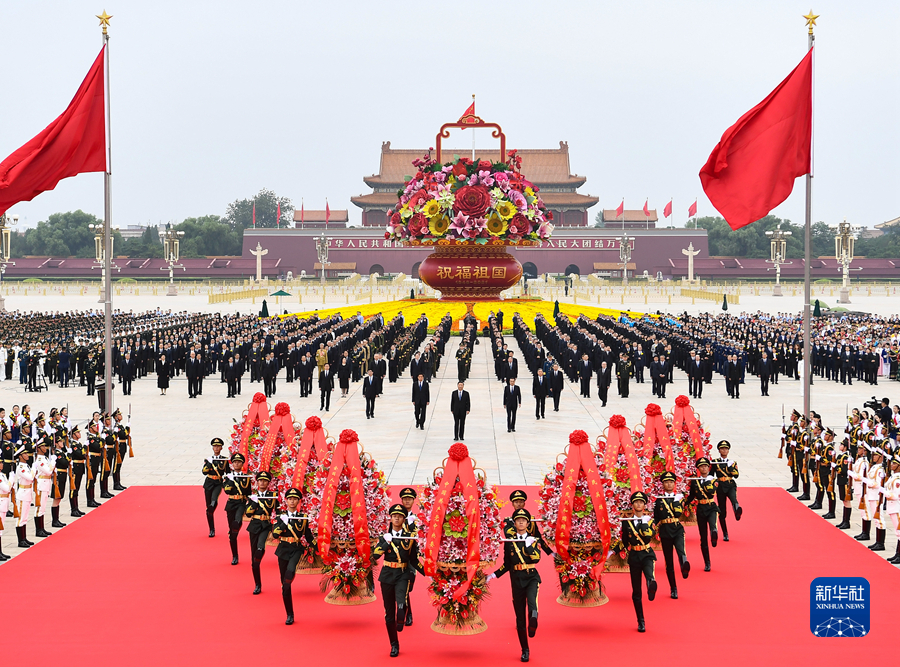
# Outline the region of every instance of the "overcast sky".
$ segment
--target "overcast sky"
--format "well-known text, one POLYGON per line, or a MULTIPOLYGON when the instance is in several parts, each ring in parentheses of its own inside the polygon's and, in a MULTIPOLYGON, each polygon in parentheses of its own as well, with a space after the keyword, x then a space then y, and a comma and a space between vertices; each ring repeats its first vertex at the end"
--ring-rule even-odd
MULTIPOLYGON (((646 199, 658 210, 674 196, 675 225, 683 226, 688 205, 699 196, 699 215, 716 214, 701 190, 698 173, 724 130, 764 97, 796 66, 806 52, 805 5, 787 1, 525 1, 497 3, 322 2, 268 1, 1 0, 0 33, 6 63, 0 74, 0 160, 36 134, 66 107, 102 45, 96 14, 105 8, 112 16, 111 75, 114 223, 122 227, 225 212, 226 204, 267 187, 310 208, 350 208, 351 224, 361 220, 349 197, 368 191, 361 178, 377 171, 381 142, 389 140, 394 148, 428 148, 441 124, 458 118, 476 93, 478 116, 502 124, 511 148, 556 148, 560 139, 569 143, 572 170, 588 179, 581 192, 598 196, 602 207, 640 208, 646 199)), ((814 219, 871 226, 900 215, 900 161, 898 157, 900 86, 897 45, 900 5, 896 0, 849 2, 815 0, 816 27, 814 219)), ((103 215, 102 175, 89 174, 63 181, 57 189, 12 209, 30 227, 54 212, 79 209, 103 215)), ((802 223, 804 198, 801 178, 790 197, 774 214, 802 223)), ((470 134, 458 133, 456 145, 470 146, 470 134)), ((494 145, 484 130, 477 145, 494 145)))

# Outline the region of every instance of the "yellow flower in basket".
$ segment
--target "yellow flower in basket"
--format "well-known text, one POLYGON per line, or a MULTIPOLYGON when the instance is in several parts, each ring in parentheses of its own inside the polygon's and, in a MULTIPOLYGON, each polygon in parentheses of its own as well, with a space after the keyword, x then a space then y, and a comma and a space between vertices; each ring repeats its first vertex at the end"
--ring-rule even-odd
MULTIPOLYGON (((450 224, 449 218, 445 215, 430 218, 429 225, 429 230, 432 235, 436 237, 442 236, 448 231, 450 224)), ((438 203, 433 201, 428 203, 433 203, 437 204, 438 203)))
POLYGON ((508 222, 496 215, 492 215, 487 219, 486 227, 487 231, 493 236, 500 236, 506 232, 508 228, 508 222))
POLYGON ((422 210, 423 214, 429 218, 433 218, 441 212, 441 206, 436 200, 432 199, 427 202, 424 206, 422 210))
POLYGON ((502 219, 507 220, 511 219, 516 214, 517 210, 516 206, 509 201, 504 200, 499 202, 495 208, 496 212, 502 219))

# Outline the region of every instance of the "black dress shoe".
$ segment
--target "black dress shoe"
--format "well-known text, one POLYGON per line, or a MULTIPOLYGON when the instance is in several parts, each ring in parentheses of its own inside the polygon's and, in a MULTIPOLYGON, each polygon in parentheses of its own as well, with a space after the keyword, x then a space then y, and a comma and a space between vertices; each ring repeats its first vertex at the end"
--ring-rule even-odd
POLYGON ((128 488, 120 484, 117 484, 112 488, 116 491, 122 491, 128 488))
POLYGON ((673 599, 678 599, 678 594, 677 589, 673 589, 671 592, 670 597, 673 599))
POLYGON ((737 521, 740 521, 743 513, 743 510, 742 506, 738 506, 734 511, 735 517, 737 521))
POLYGON ((101 492, 101 498, 108 499, 115 497, 114 496, 114 495, 108 492, 101 492))
POLYGON ((411 626, 413 623, 413 615, 411 609, 412 608, 408 608, 407 614, 404 622, 405 626, 411 626))
POLYGON ((520 662, 529 662, 530 657, 530 653, 529 649, 523 649, 520 660, 522 661, 520 662))
POLYGON ((51 522, 51 527, 56 528, 61 528, 66 526, 68 524, 62 523, 60 520, 56 519, 51 522))
POLYGON ((234 556, 231 564, 234 565, 238 565, 239 561, 237 556, 234 556))
POLYGON ((808 493, 804 493, 796 499, 800 501, 805 501, 810 500, 810 497, 808 493))
POLYGON ((654 601, 655 597, 657 591, 658 585, 655 579, 650 581, 647 585, 648 595, 648 601, 654 601))
POLYGON ((294 617, 292 613, 291 615, 287 616, 285 623, 285 625, 292 625, 294 622, 294 617))
POLYGON ((638 632, 640 633, 644 633, 645 631, 645 624, 644 619, 640 619, 638 622, 638 632))
POLYGON ((257 585, 254 589, 252 594, 255 595, 257 595, 261 593, 261 585, 257 585))
POLYGON ((210 530, 208 537, 211 538, 215 537, 215 532, 214 530, 210 530))
POLYGON ((711 566, 709 562, 706 562, 705 565, 704 570, 705 572, 709 572, 711 570, 711 566))
POLYGON ((726 542, 730 541, 729 540, 729 538, 728 534, 724 534, 723 536, 723 540, 726 542))
POLYGON ((799 488, 795 486, 792 486, 786 489, 786 491, 790 493, 795 493, 799 491, 799 488))
POLYGON ((397 657, 399 654, 399 643, 395 642, 391 643, 390 657, 397 657))
POLYGON ((718 541, 718 531, 713 530, 715 531, 711 531, 711 535, 710 540, 712 547, 716 548, 718 541))
POLYGON ((689 562, 685 560, 685 562, 681 564, 681 571, 683 579, 687 579, 689 575, 691 567, 689 562))

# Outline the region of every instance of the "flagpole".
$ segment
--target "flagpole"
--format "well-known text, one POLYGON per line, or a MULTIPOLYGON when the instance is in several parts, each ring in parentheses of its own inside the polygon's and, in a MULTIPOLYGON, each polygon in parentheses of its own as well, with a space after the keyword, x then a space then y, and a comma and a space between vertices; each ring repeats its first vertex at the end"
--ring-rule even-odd
MULTIPOLYGON (((811 253, 812 185, 813 171, 813 148, 814 126, 811 121, 810 148, 810 169, 806 176, 805 227, 804 237, 805 241, 804 264, 804 301, 803 324, 803 359, 804 363, 803 384, 804 391, 803 396, 804 414, 808 416, 810 412, 811 390, 810 380, 811 376, 811 303, 811 284, 810 275, 811 253)), ((808 50, 813 48, 815 39, 813 30, 817 16, 811 12, 804 16, 808 29, 808 50)), ((813 63, 812 83, 814 92, 814 56, 813 63)), ((811 116, 814 120, 814 107, 811 116)), ((811 103, 814 105, 814 95, 811 103)))
POLYGON ((111 414, 114 410, 114 396, 112 380, 112 294, 111 285, 112 247, 112 228, 111 219, 112 215, 111 182, 112 171, 111 162, 111 115, 109 67, 109 38, 108 29, 110 16, 105 11, 99 16, 104 47, 104 90, 106 121, 106 169, 104 173, 104 313, 104 382, 106 390, 106 411, 111 414))

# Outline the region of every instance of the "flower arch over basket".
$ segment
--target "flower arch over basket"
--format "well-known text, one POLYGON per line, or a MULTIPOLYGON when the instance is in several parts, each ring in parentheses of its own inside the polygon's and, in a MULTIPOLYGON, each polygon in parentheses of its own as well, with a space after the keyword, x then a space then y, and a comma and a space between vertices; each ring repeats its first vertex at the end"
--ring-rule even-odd
POLYGON ((419 545, 425 573, 433 579, 429 587, 433 606, 439 611, 431 627, 436 632, 453 635, 469 635, 484 632, 488 628, 478 613, 481 602, 488 594, 484 567, 497 560, 500 554, 500 505, 496 487, 487 486, 483 470, 480 475, 464 444, 455 442, 451 447, 442 467, 436 470, 432 481, 423 488, 420 504, 419 545))
MULTIPOLYGON (((669 425, 676 461, 676 492, 687 495, 689 485, 687 478, 697 476, 696 459, 710 454, 710 433, 703 426, 700 416, 694 412, 688 397, 681 395, 676 398, 669 425)), ((687 526, 696 525, 696 502, 686 506, 682 518, 682 524, 687 526)))
MULTIPOLYGON (((301 514, 309 517, 310 529, 314 534, 318 532, 318 519, 325 479, 331 459, 330 452, 320 418, 315 415, 307 419, 299 441, 293 466, 290 472, 290 486, 300 489, 302 493, 301 503, 298 509, 301 514), (320 470, 323 470, 322 483, 318 484, 320 470)), ((300 574, 322 574, 323 563, 320 553, 315 550, 298 564, 296 572, 300 574)))
POLYGON ((268 423, 270 419, 270 411, 264 394, 257 392, 254 396, 252 401, 243 414, 240 422, 236 422, 232 430, 229 452, 232 455, 239 452, 245 457, 244 471, 253 471, 258 470, 258 461, 263 446, 268 423))

